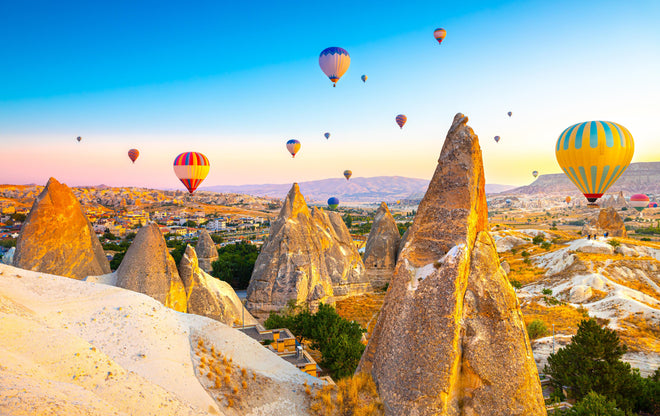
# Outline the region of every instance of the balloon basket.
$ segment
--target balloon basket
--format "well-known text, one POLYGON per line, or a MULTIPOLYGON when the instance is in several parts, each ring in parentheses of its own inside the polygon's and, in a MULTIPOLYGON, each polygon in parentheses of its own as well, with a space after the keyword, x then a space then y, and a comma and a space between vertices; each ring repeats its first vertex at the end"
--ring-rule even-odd
POLYGON ((588 203, 587 206, 589 208, 599 208, 599 205, 595 203, 588 203))

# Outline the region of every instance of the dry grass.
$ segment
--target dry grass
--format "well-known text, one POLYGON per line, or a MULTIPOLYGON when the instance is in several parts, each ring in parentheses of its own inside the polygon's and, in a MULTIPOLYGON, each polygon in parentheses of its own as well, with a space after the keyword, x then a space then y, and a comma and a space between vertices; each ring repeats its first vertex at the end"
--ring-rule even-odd
POLYGON ((576 333, 578 325, 581 321, 588 318, 580 310, 568 305, 546 306, 536 302, 531 302, 526 304, 521 308, 525 324, 526 325, 536 319, 543 321, 549 330, 552 331, 552 325, 555 324, 555 332, 564 334, 573 335, 576 333))
POLYGON ((336 303, 336 312, 342 317, 349 320, 353 320, 359 323, 361 327, 367 330, 367 340, 375 326, 377 320, 377 316, 384 302, 386 292, 375 292, 377 293, 367 294, 360 296, 354 296, 341 300, 336 303))
POLYGON ((619 319, 618 324, 621 329, 617 331, 621 339, 628 347, 630 351, 660 354, 660 323, 658 320, 646 319, 642 313, 630 314, 626 318, 619 319))
POLYGON ((331 385, 327 385, 317 391, 312 400, 311 409, 313 414, 327 416, 370 416, 384 415, 384 409, 375 384, 369 373, 358 373, 352 377, 343 379, 338 382, 336 386, 331 385))

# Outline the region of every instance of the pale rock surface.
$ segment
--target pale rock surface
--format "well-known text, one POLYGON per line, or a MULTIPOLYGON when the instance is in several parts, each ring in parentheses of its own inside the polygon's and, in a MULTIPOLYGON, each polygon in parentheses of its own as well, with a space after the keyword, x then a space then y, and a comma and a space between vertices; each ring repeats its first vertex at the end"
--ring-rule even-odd
POLYGON ((467 117, 457 114, 447 136, 432 180, 419 208, 406 243, 401 253, 376 325, 357 370, 370 372, 377 385, 388 415, 546 415, 545 407, 537 372, 517 299, 501 268, 495 244, 487 231, 487 215, 482 158, 477 136, 467 124, 467 117))
POLYGON ((374 220, 365 247, 363 260, 369 280, 374 288, 381 288, 388 284, 393 274, 396 263, 398 250, 401 238, 397 225, 386 203, 382 202, 375 214, 374 220))
POLYGON ((179 264, 178 270, 186 291, 187 303, 187 312, 193 314, 209 317, 230 326, 244 323, 248 325, 258 323, 244 308, 240 300, 233 289, 228 283, 215 278, 203 271, 199 265, 195 249, 188 245, 179 264))
POLYGON ((206 229, 201 229, 198 233, 198 240, 195 249, 199 263, 199 267, 207 273, 211 273, 212 269, 212 263, 219 258, 217 249, 211 237, 206 229))
POLYGON ((13 264, 20 268, 65 276, 77 279, 83 279, 89 275, 98 275, 110 272, 110 266, 91 224, 83 211, 82 207, 70 188, 51 177, 46 186, 34 202, 28 216, 23 224, 18 239, 13 264))
POLYGON ((256 261, 247 292, 247 308, 256 318, 266 318, 270 312, 279 312, 292 300, 315 311, 320 303, 333 304, 336 298, 360 294, 371 290, 362 261, 339 214, 315 208, 311 212, 299 190, 298 184, 294 183, 285 200, 277 219, 271 224, 269 240, 262 249, 256 261))
POLYGON ((115 273, 117 277, 116 286, 142 293, 152 297, 168 307, 181 312, 186 312, 186 291, 177 270, 175 262, 170 254, 163 236, 156 223, 151 223, 142 227, 137 234, 115 273))
POLYGON ((148 296, 119 288, 0 265, 0 399, 0 414, 11 416, 40 414, 47 415, 123 416, 134 415, 156 416, 207 415, 245 416, 277 413, 281 409, 287 408, 287 415, 301 416, 309 414, 304 384, 323 384, 318 379, 308 376, 241 332, 209 318, 175 312, 148 296), (247 408, 227 408, 224 399, 212 386, 200 361, 197 346, 199 338, 203 340, 204 346, 232 359, 235 372, 244 367, 250 375, 248 382, 252 387, 239 393, 247 408), (262 411, 276 409, 270 413, 262 411))

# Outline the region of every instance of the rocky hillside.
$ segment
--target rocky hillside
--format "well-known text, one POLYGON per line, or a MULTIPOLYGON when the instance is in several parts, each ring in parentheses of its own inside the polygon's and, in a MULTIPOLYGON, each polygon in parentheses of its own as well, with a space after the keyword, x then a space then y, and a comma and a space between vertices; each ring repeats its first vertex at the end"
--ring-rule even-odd
MULTIPOLYGON (((637 193, 648 193, 656 195, 660 194, 660 162, 640 162, 636 163, 631 163, 627 169, 621 176, 608 190, 609 193, 615 193, 621 191, 627 196, 637 193)), ((576 186, 562 173, 550 174, 540 175, 534 182, 529 185, 506 191, 507 194, 560 194, 567 195, 576 193, 576 186)))

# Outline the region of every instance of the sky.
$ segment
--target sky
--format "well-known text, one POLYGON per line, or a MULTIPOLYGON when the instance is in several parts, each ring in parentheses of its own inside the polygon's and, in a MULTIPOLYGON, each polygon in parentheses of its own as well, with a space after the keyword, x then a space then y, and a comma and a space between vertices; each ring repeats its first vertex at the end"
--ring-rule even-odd
POLYGON ((134 186, 183 189, 172 168, 173 159, 181 152, 198 151, 210 158, 211 168, 203 186, 299 182, 336 177, 349 168, 355 177, 400 176, 431 179, 446 134, 456 113, 464 113, 481 142, 487 184, 526 185, 534 180, 530 172, 560 173, 553 150, 558 136, 569 125, 588 120, 613 120, 630 130, 636 143, 633 163, 660 160, 660 1, 416 1, 400 2, 378 1, 182 2, 162 1, 0 1, 0 184, 45 184, 51 176, 71 186, 88 185, 134 186), (317 63, 320 52, 331 45, 345 48, 351 56, 351 66, 334 88, 317 63), (295 159, 285 149, 288 139, 298 139, 303 146, 295 159), (437 27, 446 28, 447 36, 440 46, 432 35, 437 27), (133 165, 126 154, 130 148, 138 148, 141 155, 133 165), (395 123, 396 114, 406 114, 409 120, 402 130, 395 123))

